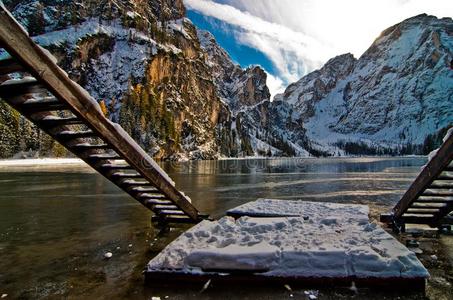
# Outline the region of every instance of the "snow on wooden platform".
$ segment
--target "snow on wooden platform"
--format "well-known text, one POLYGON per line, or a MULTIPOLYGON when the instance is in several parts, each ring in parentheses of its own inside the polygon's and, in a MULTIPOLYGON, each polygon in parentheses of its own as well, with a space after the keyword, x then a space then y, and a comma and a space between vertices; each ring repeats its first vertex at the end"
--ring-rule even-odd
POLYGON ((393 285, 399 282, 423 284, 429 274, 414 254, 376 224, 369 222, 367 206, 359 205, 262 199, 230 210, 238 219, 228 216, 216 221, 203 221, 186 232, 165 248, 162 252, 149 262, 145 273, 148 280, 165 277, 166 279, 223 278, 233 277, 239 274, 243 280, 245 273, 248 280, 255 278, 266 279, 287 279, 311 282, 315 279, 362 282, 379 281, 393 285), (251 217, 246 215, 253 215, 261 217, 251 217))

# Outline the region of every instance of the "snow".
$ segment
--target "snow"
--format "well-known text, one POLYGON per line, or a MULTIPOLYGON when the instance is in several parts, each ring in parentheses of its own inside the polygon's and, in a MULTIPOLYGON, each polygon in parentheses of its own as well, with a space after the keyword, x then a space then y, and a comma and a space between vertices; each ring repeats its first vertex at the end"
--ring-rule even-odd
POLYGON ((18 159, 4 160, 0 160, 0 167, 21 166, 32 166, 51 165, 55 165, 78 164, 85 164, 85 162, 80 159, 74 158, 45 158, 41 159, 18 159))
POLYGON ((447 132, 443 139, 444 144, 453 134, 453 127, 451 127, 447 132))
POLYGON ((264 218, 243 216, 236 220, 231 217, 224 217, 217 221, 203 221, 183 234, 168 246, 148 264, 147 271, 178 272, 190 274, 208 274, 215 271, 226 273, 237 270, 258 273, 263 276, 280 277, 350 278, 356 276, 360 278, 427 278, 429 274, 414 254, 376 224, 368 222, 368 207, 360 205, 263 199, 229 210, 250 215, 261 213, 269 217, 264 218))

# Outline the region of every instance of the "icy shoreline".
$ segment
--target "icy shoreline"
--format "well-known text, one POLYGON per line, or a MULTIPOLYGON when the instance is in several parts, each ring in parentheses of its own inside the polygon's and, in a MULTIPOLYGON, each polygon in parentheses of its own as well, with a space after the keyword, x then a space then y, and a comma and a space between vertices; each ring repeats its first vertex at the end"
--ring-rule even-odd
POLYGON ((25 166, 40 166, 63 165, 83 165, 86 163, 82 160, 77 158, 44 158, 40 159, 12 159, 0 160, 0 167, 4 167, 25 166))

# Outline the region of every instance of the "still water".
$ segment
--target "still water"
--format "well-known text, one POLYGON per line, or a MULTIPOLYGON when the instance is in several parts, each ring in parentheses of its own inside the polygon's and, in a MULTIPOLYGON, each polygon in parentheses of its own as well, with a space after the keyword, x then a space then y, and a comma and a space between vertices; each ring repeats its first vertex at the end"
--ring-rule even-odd
MULTIPOLYGON (((150 224, 150 213, 98 174, 94 173, 87 167, 74 165, 49 167, 0 167, 0 295, 8 293, 7 299, 119 299, 123 298, 148 299, 155 295, 172 299, 198 298, 196 293, 188 294, 184 289, 161 288, 157 291, 144 287, 141 273, 147 261, 179 234, 181 229, 163 234, 157 232, 150 224), (110 250, 114 256, 106 261, 103 254, 110 250)), ((191 197, 196 208, 215 217, 220 217, 228 209, 258 198, 299 199, 310 201, 325 201, 369 204, 373 216, 392 207, 398 200, 416 176, 426 159, 418 157, 405 158, 346 158, 201 161, 182 163, 164 163, 163 167, 175 181, 178 187, 191 197)))

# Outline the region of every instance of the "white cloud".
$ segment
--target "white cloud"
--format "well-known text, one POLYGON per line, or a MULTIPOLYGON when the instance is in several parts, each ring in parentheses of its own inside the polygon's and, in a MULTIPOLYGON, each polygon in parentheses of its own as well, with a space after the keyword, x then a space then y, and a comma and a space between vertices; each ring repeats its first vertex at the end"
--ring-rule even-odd
POLYGON ((237 40, 241 43, 260 50, 270 59, 278 70, 279 74, 285 82, 292 82, 297 80, 309 70, 320 67, 322 63, 332 56, 332 52, 317 40, 303 33, 295 31, 283 25, 269 22, 245 12, 239 10, 229 5, 220 4, 207 0, 185 0, 186 6, 207 16, 216 18, 236 27, 238 29, 235 33, 237 40))
POLYGON ((280 82, 287 84, 295 81, 307 73, 319 67, 329 59, 337 55, 349 52, 358 57, 368 48, 376 37, 385 29, 409 17, 422 13, 426 13, 441 17, 451 17, 453 13, 453 1, 447 0, 296 0, 184 0, 187 7, 199 12, 204 15, 218 19, 236 27, 234 34, 238 42, 260 50, 272 61, 278 71, 277 77, 269 77, 269 81, 273 86, 272 91, 277 90, 280 82))

